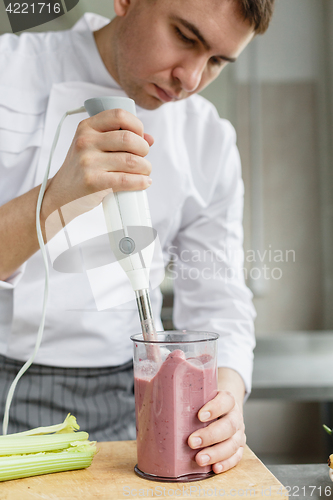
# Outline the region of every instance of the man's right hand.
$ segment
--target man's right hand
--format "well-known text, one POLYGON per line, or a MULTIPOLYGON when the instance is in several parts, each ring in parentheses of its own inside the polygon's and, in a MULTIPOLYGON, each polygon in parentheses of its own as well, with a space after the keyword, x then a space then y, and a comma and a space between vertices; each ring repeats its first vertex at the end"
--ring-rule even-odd
POLYGON ((58 208, 70 202, 96 192, 96 195, 88 198, 93 200, 93 205, 97 206, 108 192, 143 190, 150 186, 151 180, 149 176, 152 168, 150 163, 145 157, 154 141, 150 135, 144 133, 142 122, 134 115, 122 109, 106 110, 80 122, 64 163, 57 173, 49 182, 45 199, 46 210, 45 215, 50 213, 50 207, 58 208))

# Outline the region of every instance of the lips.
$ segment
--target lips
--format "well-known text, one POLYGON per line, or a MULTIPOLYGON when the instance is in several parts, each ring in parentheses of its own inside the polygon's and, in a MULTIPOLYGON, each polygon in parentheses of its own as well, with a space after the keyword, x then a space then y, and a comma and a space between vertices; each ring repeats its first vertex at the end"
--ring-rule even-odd
POLYGON ((164 90, 160 87, 158 85, 154 84, 157 93, 160 99, 164 102, 168 102, 179 99, 179 96, 176 95, 168 92, 164 90))

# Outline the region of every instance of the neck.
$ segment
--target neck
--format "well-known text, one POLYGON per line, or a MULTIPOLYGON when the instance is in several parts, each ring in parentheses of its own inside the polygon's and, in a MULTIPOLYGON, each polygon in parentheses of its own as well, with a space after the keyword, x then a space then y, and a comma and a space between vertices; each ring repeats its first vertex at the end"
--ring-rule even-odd
POLYGON ((93 33, 96 45, 102 60, 107 70, 115 81, 119 84, 119 82, 116 68, 115 53, 115 34, 117 26, 117 16, 110 23, 99 30, 94 32, 93 33))

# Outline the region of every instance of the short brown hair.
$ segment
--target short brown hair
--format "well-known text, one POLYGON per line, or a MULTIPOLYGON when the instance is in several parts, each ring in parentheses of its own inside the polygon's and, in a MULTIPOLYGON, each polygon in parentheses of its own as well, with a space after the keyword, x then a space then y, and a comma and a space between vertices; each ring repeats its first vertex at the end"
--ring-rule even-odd
POLYGON ((275 0, 236 0, 239 5, 240 10, 242 15, 245 20, 249 21, 254 28, 255 34, 262 34, 266 31, 268 27, 273 13, 275 0))

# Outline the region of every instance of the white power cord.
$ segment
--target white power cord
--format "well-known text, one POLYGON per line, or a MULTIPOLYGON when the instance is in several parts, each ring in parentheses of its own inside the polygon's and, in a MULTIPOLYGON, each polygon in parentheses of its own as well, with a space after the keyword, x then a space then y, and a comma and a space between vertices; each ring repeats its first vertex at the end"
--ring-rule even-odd
POLYGON ((42 234, 40 220, 40 214, 51 165, 54 152, 57 145, 63 123, 67 116, 79 113, 86 112, 84 105, 83 107, 68 111, 64 114, 57 128, 50 154, 48 165, 41 185, 37 202, 36 215, 36 227, 38 240, 44 264, 45 272, 45 280, 42 316, 33 353, 26 363, 20 369, 11 385, 7 396, 3 421, 3 435, 7 435, 9 416, 9 412, 14 393, 18 382, 25 372, 26 372, 33 362, 39 349, 42 340, 44 329, 48 296, 49 288, 49 269, 45 246, 42 234))

